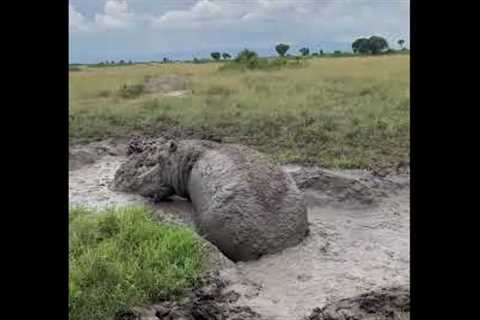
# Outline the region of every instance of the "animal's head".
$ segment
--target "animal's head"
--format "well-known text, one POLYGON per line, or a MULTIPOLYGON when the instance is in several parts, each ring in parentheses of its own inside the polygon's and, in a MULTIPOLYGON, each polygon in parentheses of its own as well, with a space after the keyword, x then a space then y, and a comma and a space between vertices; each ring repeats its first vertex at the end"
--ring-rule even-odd
POLYGON ((120 166, 115 175, 113 183, 113 189, 126 192, 136 193, 146 197, 151 197, 160 200, 171 196, 174 192, 169 175, 173 161, 172 157, 177 148, 177 142, 173 140, 159 139, 144 141, 146 140, 133 139, 128 146, 128 160, 120 166))

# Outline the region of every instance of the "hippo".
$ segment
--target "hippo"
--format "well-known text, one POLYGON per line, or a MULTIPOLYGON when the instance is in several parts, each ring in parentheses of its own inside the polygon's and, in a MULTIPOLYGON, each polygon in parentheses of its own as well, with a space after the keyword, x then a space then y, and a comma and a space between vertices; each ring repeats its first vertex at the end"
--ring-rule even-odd
POLYGON ((112 186, 114 190, 138 194, 156 201, 163 201, 174 195, 188 199, 192 204, 194 211, 193 221, 200 234, 215 245, 229 258, 234 261, 245 261, 257 259, 266 254, 271 254, 299 244, 308 233, 307 208, 303 193, 299 190, 291 176, 264 154, 242 145, 219 143, 201 140, 168 140, 161 138, 141 141, 135 139, 129 144, 127 161, 116 171, 112 186))

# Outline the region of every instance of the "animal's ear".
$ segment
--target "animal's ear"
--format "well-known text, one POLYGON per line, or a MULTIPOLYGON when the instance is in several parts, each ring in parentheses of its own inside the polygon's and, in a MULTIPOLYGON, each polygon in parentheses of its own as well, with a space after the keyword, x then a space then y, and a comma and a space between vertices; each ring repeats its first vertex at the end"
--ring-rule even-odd
POLYGON ((176 141, 172 140, 171 139, 168 143, 168 148, 169 152, 173 153, 174 152, 177 150, 177 145, 176 141))

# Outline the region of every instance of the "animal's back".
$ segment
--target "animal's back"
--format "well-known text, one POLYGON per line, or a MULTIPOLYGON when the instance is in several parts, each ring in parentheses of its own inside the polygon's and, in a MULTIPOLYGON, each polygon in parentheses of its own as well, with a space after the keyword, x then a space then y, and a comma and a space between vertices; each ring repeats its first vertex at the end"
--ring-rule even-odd
POLYGON ((198 159, 191 172, 188 191, 196 212, 196 223, 200 231, 211 241, 218 245, 231 258, 237 260, 250 260, 267 253, 271 253, 299 243, 303 239, 308 228, 305 202, 303 196, 290 176, 266 156, 249 148, 237 145, 223 145, 222 147, 208 150, 198 159))

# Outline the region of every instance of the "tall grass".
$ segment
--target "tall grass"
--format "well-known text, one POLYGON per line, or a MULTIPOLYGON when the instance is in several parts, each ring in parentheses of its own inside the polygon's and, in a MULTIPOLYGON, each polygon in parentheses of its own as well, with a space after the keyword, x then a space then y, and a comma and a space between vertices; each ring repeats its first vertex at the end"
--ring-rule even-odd
POLYGON ((180 294, 182 290, 195 284, 202 266, 202 251, 198 238, 193 231, 182 227, 159 224, 147 209, 140 207, 129 207, 120 209, 109 209, 102 212, 95 212, 80 208, 73 208, 70 213, 69 230, 69 318, 73 320, 113 319, 118 313, 128 311, 133 307, 158 301, 164 298, 170 298, 180 294))
POLYGON ((154 66, 137 65, 119 68, 93 69, 70 73, 70 138, 72 142, 99 139, 115 135, 128 135, 134 133, 157 135, 174 126, 197 132, 207 130, 218 136, 223 136, 227 142, 243 143, 264 152, 270 153, 281 163, 315 164, 335 168, 363 168, 378 162, 393 164, 406 159, 409 150, 410 84, 408 55, 385 55, 375 57, 329 58, 321 57, 308 59, 308 66, 299 68, 281 68, 270 70, 254 70, 250 71, 228 70, 219 71, 223 63, 199 64, 169 64, 154 66), (116 91, 123 85, 141 84, 146 74, 150 75, 173 74, 186 75, 189 79, 189 95, 181 98, 150 94, 126 101, 115 97, 99 98, 98 93, 103 90, 116 91))

